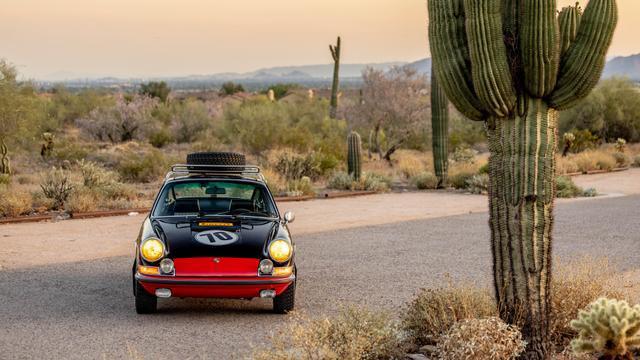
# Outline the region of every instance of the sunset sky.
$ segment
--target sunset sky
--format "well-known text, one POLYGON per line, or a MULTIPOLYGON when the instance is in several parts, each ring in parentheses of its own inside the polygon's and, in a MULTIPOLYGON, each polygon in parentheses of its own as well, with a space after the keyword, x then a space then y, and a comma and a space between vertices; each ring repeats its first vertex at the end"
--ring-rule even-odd
MULTIPOLYGON (((271 66, 327 63, 331 61, 328 46, 339 33, 344 42, 343 63, 364 63, 394 61, 413 61, 428 56, 426 0, 95 0, 3 0, 3 18, 0 25, 0 56, 15 64, 24 76, 32 78, 60 77, 67 73, 71 76, 166 76, 228 72, 243 72, 271 66)), ((640 0, 619 0, 620 22, 609 56, 628 55, 640 52, 640 43, 635 39, 640 29, 640 0)), ((560 5, 573 4, 576 0, 559 0, 560 5)))

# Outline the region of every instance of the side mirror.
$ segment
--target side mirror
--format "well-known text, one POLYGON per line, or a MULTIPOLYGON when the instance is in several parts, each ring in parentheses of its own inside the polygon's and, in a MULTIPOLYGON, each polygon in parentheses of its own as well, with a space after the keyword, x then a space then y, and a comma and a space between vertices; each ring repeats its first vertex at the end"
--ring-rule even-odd
POLYGON ((295 219, 295 214, 291 211, 287 211, 286 213, 285 211, 284 217, 285 223, 292 223, 295 219))

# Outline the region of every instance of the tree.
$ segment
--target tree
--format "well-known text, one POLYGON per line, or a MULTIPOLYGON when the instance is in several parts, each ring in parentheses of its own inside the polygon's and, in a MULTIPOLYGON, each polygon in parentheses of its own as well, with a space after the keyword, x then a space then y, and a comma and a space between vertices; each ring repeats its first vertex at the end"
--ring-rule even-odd
POLYGON ((165 104, 171 91, 169 87, 166 82, 162 81, 158 82, 152 81, 145 84, 141 84, 139 93, 150 97, 158 99, 165 104))
POLYGON ((617 21, 617 8, 615 0, 590 0, 582 16, 578 7, 565 7, 558 17, 556 0, 429 0, 429 39, 436 75, 449 99, 466 118, 485 122, 491 155, 489 161, 489 209, 495 290, 500 316, 509 323, 523 322, 522 331, 528 346, 522 358, 529 359, 547 359, 549 355, 548 337, 552 248, 553 206, 555 194, 555 154, 558 146, 557 125, 558 111, 571 108, 590 93, 600 78, 617 21))
POLYGON ((408 67, 395 67, 386 72, 368 67, 363 73, 362 101, 352 105, 348 112, 350 119, 356 124, 371 129, 371 137, 369 146, 382 158, 391 161, 392 154, 397 150, 413 135, 425 128, 424 119, 428 117, 428 109, 427 82, 425 76, 418 74, 415 70, 408 67), (384 150, 381 138, 384 133, 387 145, 384 150))
POLYGON ((233 82, 229 81, 222 84, 220 91, 220 93, 226 96, 234 95, 234 94, 245 91, 244 87, 240 84, 237 84, 233 82))

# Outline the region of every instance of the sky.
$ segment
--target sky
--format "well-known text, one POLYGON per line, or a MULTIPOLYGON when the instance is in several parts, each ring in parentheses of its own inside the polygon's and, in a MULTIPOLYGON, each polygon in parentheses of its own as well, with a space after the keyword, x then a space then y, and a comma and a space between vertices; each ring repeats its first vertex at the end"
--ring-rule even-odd
MULTIPOLYGON (((2 0, 3 19, 0 23, 0 57, 16 65, 24 77, 39 79, 106 76, 131 77, 171 76, 251 71, 265 67, 330 63, 331 59, 328 46, 340 34, 343 39, 343 63, 375 63, 391 61, 414 61, 429 56, 427 33, 427 12, 425 0, 139 0, 2 0)), ((634 38, 640 29, 640 0, 619 0, 620 21, 609 56, 628 55, 640 52, 640 44, 634 38)), ((573 4, 576 0, 559 0, 559 6, 573 4)))

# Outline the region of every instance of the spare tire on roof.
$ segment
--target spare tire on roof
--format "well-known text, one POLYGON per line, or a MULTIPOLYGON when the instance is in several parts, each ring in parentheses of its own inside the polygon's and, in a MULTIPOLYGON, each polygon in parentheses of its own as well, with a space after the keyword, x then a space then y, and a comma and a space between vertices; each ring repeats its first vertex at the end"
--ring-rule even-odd
POLYGON ((244 154, 237 153, 231 152, 200 152, 196 153, 192 153, 187 155, 187 165, 217 165, 230 166, 237 165, 242 166, 246 165, 246 159, 244 154))

